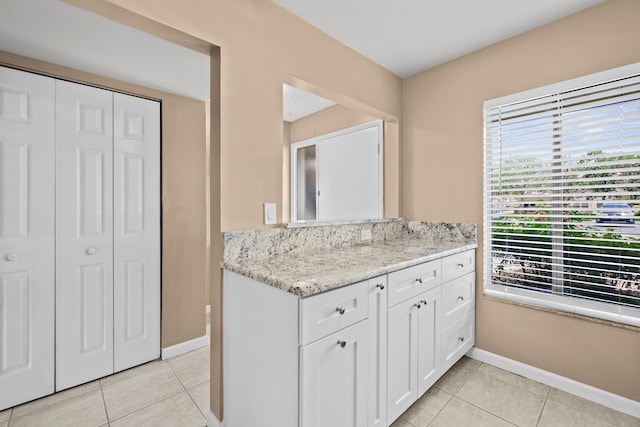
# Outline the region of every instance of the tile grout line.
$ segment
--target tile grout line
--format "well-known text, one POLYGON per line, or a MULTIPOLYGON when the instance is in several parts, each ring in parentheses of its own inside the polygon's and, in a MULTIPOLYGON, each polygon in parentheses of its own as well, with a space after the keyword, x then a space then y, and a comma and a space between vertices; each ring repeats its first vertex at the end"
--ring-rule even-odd
MULTIPOLYGON (((197 404, 180 378, 175 371, 171 364, 167 362, 167 366, 168 365, 182 387, 184 391, 195 407, 196 409, 201 415, 204 419, 206 425, 206 415, 202 412, 197 404)), ((197 384, 199 385, 207 381, 202 381, 204 382, 197 384)))
MULTIPOLYGON (((157 401, 151 403, 136 410, 113 420, 108 420, 110 425, 112 421, 117 421, 129 416, 156 404, 164 401, 168 399, 176 396, 183 391, 179 391, 164 398, 157 401)), ((179 384, 184 387, 182 383, 173 370, 167 361, 162 361, 167 364, 178 381, 179 384)), ((105 411, 106 409, 106 400, 102 400, 105 402, 105 411)), ((149 372, 145 372, 144 374, 149 372)), ((107 416, 108 418, 108 412, 107 416)))
MULTIPOLYGON (((449 405, 451 401, 462 388, 466 383, 470 377, 474 374, 483 362, 479 362, 473 369, 468 369, 471 373, 456 392, 454 394, 450 394, 444 390, 439 387, 434 387, 439 389, 442 392, 450 396, 446 403, 436 414, 430 421, 427 425, 427 427, 431 425, 444 409, 449 405)), ((461 368, 466 369, 466 368, 461 367, 461 368)), ((465 400, 459 399, 463 401, 465 400)))
POLYGON ((435 415, 429 422, 426 427, 432 425, 435 420, 450 403, 451 401, 454 397, 454 395, 449 395, 450 394, 441 389, 438 389, 444 393, 448 394, 450 397, 449 398, 445 404, 435 415))
POLYGON ((98 380, 101 395, 107 421, 107 425, 110 425, 110 420, 109 413, 107 409, 106 402, 104 395, 104 391, 102 385, 102 381, 100 380, 98 380))
MULTIPOLYGON (((454 396, 464 402, 474 407, 507 423, 517 427, 517 424, 510 421, 479 406, 472 402, 469 402, 462 398, 457 396, 458 393, 470 379, 471 375, 469 376, 458 390, 454 396)), ((531 391, 517 385, 510 383, 492 375, 479 372, 479 374, 496 380, 508 385, 519 388, 532 394, 536 394, 531 391)), ((551 391, 551 386, 545 395, 545 400, 535 425, 537 426, 547 401, 548 396, 551 391)), ((486 364, 481 361, 474 371, 474 373, 479 369, 481 365, 486 364)))
POLYGON ((541 419, 542 415, 544 411, 551 392, 551 387, 548 388, 543 405, 537 420, 536 423, 536 427, 539 426, 541 419))
MULTIPOLYGON (((454 397, 480 410, 509 424, 515 427, 517 427, 516 424, 504 418, 485 409, 480 407, 475 404, 457 396, 457 394, 461 391, 464 386, 469 380, 471 377, 479 368, 485 362, 481 362, 480 364, 476 366, 476 369, 472 371, 472 373, 463 383, 453 396, 454 397)), ((501 380, 498 378, 491 375, 485 374, 481 372, 478 374, 493 378, 506 384, 513 385, 501 380)))

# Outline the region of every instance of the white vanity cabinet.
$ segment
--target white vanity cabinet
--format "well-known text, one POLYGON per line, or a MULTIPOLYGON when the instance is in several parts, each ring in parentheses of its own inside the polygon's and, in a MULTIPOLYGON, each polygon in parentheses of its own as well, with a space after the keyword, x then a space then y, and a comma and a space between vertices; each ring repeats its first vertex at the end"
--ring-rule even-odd
POLYGON ((311 427, 333 426, 356 427, 366 427, 368 422, 367 411, 368 402, 369 326, 368 312, 369 308, 369 292, 368 280, 306 298, 300 299, 300 323, 301 327, 300 344, 300 425, 311 427))
POLYGON ((333 426, 356 427, 367 427, 368 371, 368 320, 364 320, 300 348, 300 425, 311 427, 333 426))
POLYGON ((228 270, 224 270, 224 343, 223 347, 224 415, 226 427, 262 426, 269 427, 387 427, 436 382, 474 344, 474 249, 389 273, 385 275, 306 297, 301 297, 228 270))
POLYGON ((388 274, 389 295, 388 322, 388 361, 387 365, 388 379, 388 424, 392 423, 435 383, 440 377, 474 345, 475 291, 475 251, 471 250, 411 267, 388 274))
POLYGON ((409 282, 429 289, 388 308, 388 363, 387 367, 388 377, 388 407, 389 421, 393 421, 409 408, 413 402, 437 381, 441 373, 440 367, 441 309, 440 260, 428 263, 428 269, 421 265, 389 274, 389 288, 391 292, 409 282), (421 277, 426 271, 431 279, 429 283, 421 277))
POLYGON ((227 427, 259 426, 288 427, 349 427, 386 426, 386 277, 375 278, 308 297, 302 298, 232 272, 224 270, 224 359, 225 421, 227 427))

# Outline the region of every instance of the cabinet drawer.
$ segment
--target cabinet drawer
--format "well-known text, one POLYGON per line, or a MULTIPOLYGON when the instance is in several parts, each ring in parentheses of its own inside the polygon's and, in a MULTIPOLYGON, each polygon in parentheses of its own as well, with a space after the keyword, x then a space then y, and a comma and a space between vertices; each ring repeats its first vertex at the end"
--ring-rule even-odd
POLYGON ((418 295, 441 284, 441 260, 436 260, 410 267, 402 270, 388 274, 388 306, 390 307, 408 299, 418 295))
POLYGON ((300 300, 300 344, 305 345, 366 318, 368 314, 368 280, 356 284, 350 285, 300 300))
POLYGON ((472 310, 443 330, 442 335, 442 355, 444 371, 448 370, 454 364, 474 345, 475 337, 474 333, 475 329, 475 310, 472 310))
POLYGON ((442 288, 443 326, 446 327, 475 307, 475 271, 466 275, 444 284, 442 288))
POLYGON ((465 252, 449 256, 442 259, 442 281, 445 282, 469 273, 475 270, 475 250, 471 250, 465 252))

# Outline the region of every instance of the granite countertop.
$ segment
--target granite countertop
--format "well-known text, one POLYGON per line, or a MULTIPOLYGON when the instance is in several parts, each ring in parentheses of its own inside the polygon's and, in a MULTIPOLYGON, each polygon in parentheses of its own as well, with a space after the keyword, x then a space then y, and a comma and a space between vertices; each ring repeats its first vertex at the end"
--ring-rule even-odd
POLYGON ((445 256, 476 248, 478 243, 439 241, 428 239, 404 238, 337 248, 330 250, 322 250, 302 252, 255 259, 228 260, 223 263, 223 268, 248 277, 301 297, 306 297, 412 266, 445 256))

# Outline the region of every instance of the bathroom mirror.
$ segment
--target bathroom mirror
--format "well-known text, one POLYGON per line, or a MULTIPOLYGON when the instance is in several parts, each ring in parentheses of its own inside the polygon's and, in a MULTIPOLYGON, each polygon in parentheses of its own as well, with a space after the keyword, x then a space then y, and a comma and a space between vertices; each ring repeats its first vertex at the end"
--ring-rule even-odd
POLYGON ((283 175, 285 199, 288 203, 289 219, 292 224, 307 224, 331 222, 357 222, 383 219, 384 214, 383 203, 383 178, 384 126, 383 121, 373 115, 352 109, 321 96, 284 84, 283 89, 283 152, 285 171, 283 175))

